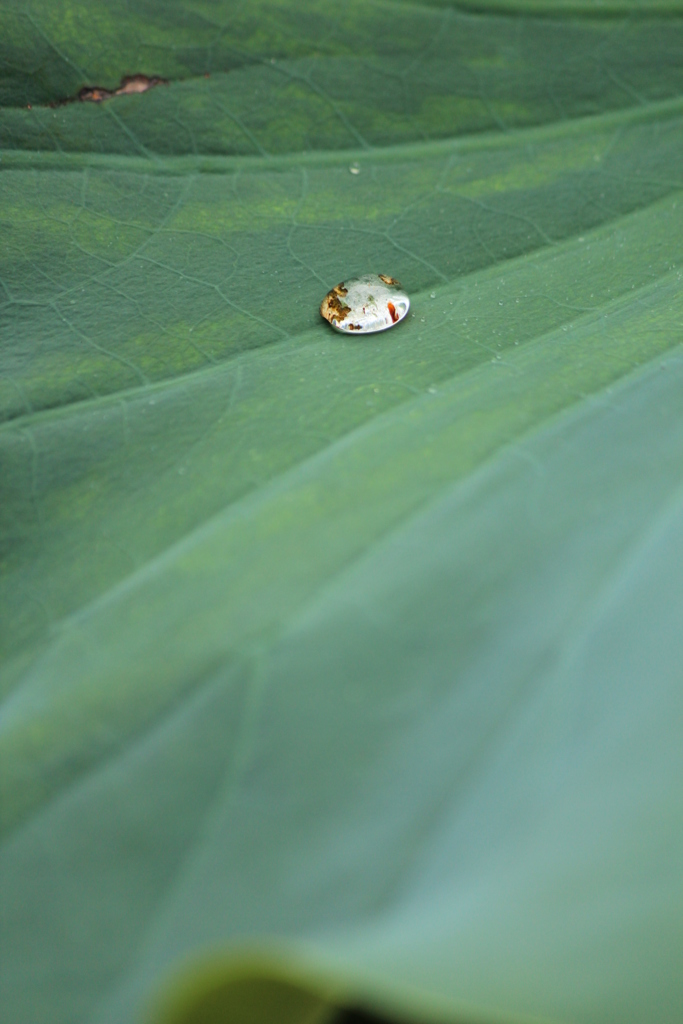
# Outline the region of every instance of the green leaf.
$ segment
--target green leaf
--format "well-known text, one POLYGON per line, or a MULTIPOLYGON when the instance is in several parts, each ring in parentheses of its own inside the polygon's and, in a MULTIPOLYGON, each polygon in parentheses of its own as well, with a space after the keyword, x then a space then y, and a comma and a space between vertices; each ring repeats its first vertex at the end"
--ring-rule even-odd
POLYGON ((469 13, 444 3, 296 0, 86 4, 80 0, 16 2, 0 12, 0 280, 3 339, 0 355, 0 831, 2 1003, 12 1024, 219 1024, 329 1024, 339 1007, 361 1007, 396 1021, 675 1024, 683 1004, 682 802, 683 328, 683 5, 506 0, 469 13), (333 334, 317 315, 321 297, 341 279, 366 271, 396 275, 411 295, 413 312, 397 330, 361 339, 333 334), (147 92, 96 103, 70 102, 84 86, 110 89, 135 73, 167 79, 147 92))

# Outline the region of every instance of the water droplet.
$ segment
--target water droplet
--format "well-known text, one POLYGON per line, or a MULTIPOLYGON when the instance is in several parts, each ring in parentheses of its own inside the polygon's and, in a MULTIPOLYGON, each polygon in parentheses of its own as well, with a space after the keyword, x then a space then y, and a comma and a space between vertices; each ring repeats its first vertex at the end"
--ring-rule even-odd
POLYGON ((431 394, 435 394, 437 393, 437 389, 436 387, 432 385, 433 386, 428 387, 427 391, 431 394))
POLYGON ((354 175, 360 174, 361 170, 360 166, 356 161, 349 166, 349 172, 354 175))
POLYGON ((436 297, 436 293, 435 292, 431 292, 430 294, 430 298, 433 299, 437 298, 436 297))
POLYGON ((325 296, 320 307, 320 314, 339 332, 365 334, 383 331, 394 326, 406 317, 410 306, 410 301, 397 280, 387 275, 369 274, 340 283, 325 296))

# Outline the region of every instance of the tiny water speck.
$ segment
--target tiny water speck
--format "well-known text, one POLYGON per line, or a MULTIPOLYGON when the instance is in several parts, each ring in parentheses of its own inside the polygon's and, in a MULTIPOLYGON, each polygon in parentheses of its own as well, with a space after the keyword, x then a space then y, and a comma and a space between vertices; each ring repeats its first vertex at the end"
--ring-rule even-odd
POLYGON ((436 297, 436 293, 435 292, 431 292, 430 294, 430 298, 433 299, 437 298, 436 297))
POLYGON ((356 175, 360 174, 361 169, 359 164, 356 161, 349 166, 349 170, 351 174, 356 175))
POLYGON ((410 301, 396 278, 383 274, 369 274, 361 277, 349 279, 335 286, 324 298, 320 307, 320 313, 334 329, 342 333, 355 333, 364 334, 380 332, 395 326, 405 318, 410 308, 410 301))

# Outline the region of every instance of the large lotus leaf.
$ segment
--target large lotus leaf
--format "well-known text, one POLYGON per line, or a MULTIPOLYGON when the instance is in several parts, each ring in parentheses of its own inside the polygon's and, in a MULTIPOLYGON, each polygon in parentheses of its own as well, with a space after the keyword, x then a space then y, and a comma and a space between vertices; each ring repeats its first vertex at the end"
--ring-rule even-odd
POLYGON ((680 1024, 683 1004, 683 629, 683 7, 677 3, 500 1, 487 11, 424 3, 307 0, 86 2, 15 0, 0 11, 0 277, 3 339, 0 354, 0 652, 1 1006, 10 1024, 329 1024, 340 1007, 361 1007, 395 1021, 680 1024), (326 289, 354 273, 396 274, 413 297, 409 320, 387 334, 348 338, 332 333, 316 313, 326 289), (70 102, 84 85, 111 89, 132 73, 168 79, 147 92, 96 103, 70 102))

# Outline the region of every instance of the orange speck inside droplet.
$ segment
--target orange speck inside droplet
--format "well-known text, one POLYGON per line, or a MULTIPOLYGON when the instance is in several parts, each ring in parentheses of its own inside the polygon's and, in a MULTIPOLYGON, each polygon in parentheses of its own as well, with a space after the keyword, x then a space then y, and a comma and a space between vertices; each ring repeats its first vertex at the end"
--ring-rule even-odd
POLYGON ((392 323, 396 323, 399 318, 394 306, 393 302, 388 302, 388 309, 392 319, 392 323))

